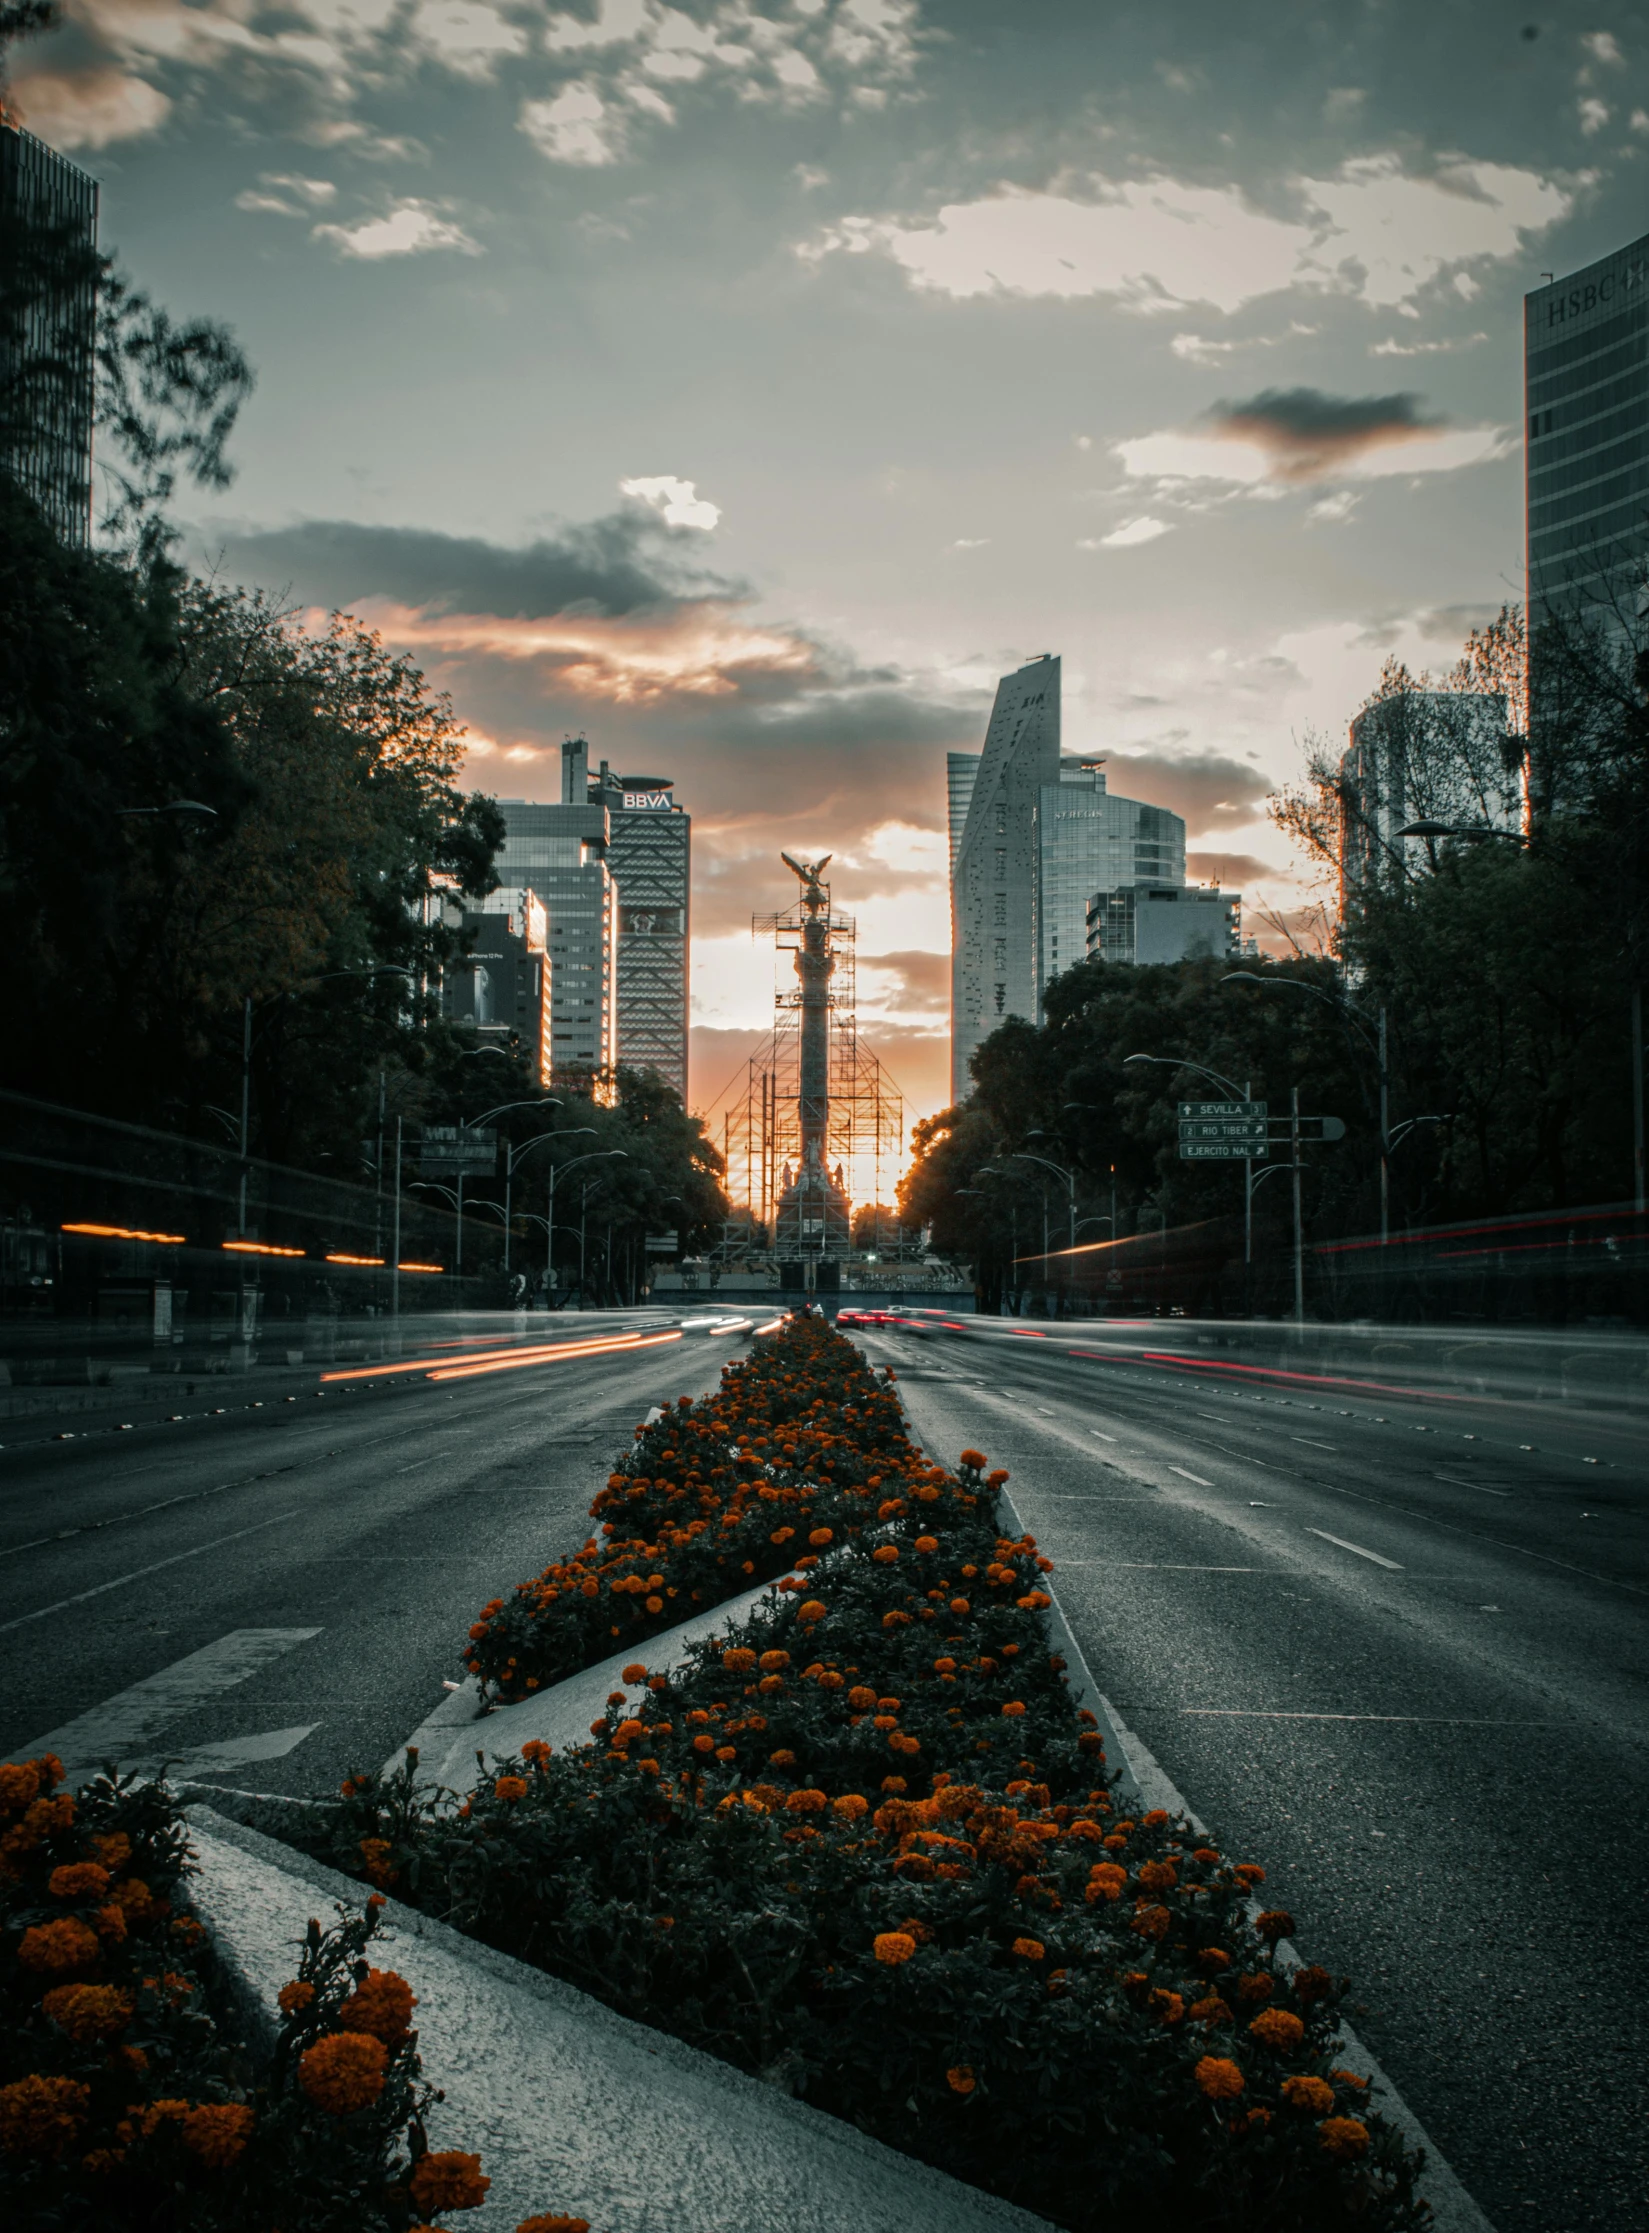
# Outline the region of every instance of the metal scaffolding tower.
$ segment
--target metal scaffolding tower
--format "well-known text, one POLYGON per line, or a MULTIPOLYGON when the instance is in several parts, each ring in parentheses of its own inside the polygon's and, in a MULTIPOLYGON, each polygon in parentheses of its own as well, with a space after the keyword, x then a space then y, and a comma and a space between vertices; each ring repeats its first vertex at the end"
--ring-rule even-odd
MULTIPOLYGON (((774 1028, 721 1098, 720 1142, 727 1159, 726 1189, 734 1210, 725 1255, 767 1254, 773 1247, 775 1215, 788 1165, 793 1172, 800 1162, 801 993, 783 980, 775 993, 774 1028)), ((828 1165, 841 1165, 846 1193, 857 1205, 890 1204, 903 1166, 905 1111, 903 1095, 874 1053, 859 1040, 856 1010, 856 926, 853 916, 831 906, 829 924, 835 969, 830 983, 828 1165)), ((752 937, 772 937, 779 952, 796 952, 804 928, 801 902, 786 910, 752 917, 752 937)), ((891 1224, 884 1244, 890 1254, 897 1240, 891 1224)))

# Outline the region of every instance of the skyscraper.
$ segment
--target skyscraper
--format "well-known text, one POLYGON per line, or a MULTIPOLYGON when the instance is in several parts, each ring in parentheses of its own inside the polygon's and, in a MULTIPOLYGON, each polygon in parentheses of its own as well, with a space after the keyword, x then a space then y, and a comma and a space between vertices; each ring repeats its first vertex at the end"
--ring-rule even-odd
POLYGON ((510 895, 513 904, 506 910, 477 911, 452 902, 442 911, 449 927, 468 933, 469 952, 447 971, 441 1004, 446 1015, 475 1029, 479 1042, 516 1050, 535 1082, 548 1086, 552 1072, 553 1001, 547 910, 529 888, 510 895))
POLYGON ((496 862, 502 888, 489 903, 489 911, 506 912, 521 904, 519 894, 528 888, 543 902, 548 918, 547 942, 551 974, 551 1079, 612 1068, 617 1058, 616 1000, 619 891, 606 861, 610 821, 606 806, 590 799, 586 743, 581 739, 563 744, 562 800, 552 805, 504 798, 498 802, 506 821, 506 840, 496 862))
POLYGON ((1584 269, 1530 293, 1525 300, 1526 450, 1528 590, 1531 613, 1606 604, 1629 621, 1635 619, 1649 551, 1649 234, 1584 269))
POLYGON ((63 541, 83 544, 89 539, 92 496, 92 446, 97 278, 96 247, 98 187, 90 177, 26 131, 0 122, 0 466, 33 498, 63 541))
POLYGON ((590 798, 606 808, 609 831, 606 859, 619 896, 616 978, 616 1059, 622 1066, 655 1073, 686 1101, 690 922, 691 817, 673 798, 670 777, 615 775, 604 760, 590 786, 590 798))
POLYGON ((1351 722, 1348 747, 1339 764, 1340 838, 1340 897, 1342 910, 1375 886, 1404 876, 1410 848, 1423 849, 1427 840, 1398 836, 1405 824, 1424 819, 1465 826, 1486 825, 1512 831, 1520 826, 1522 805, 1520 768, 1507 749, 1508 700, 1500 693, 1403 690, 1373 700, 1351 722))
MULTIPOLYGON (((1060 660, 1046 653, 1000 681, 968 803, 952 876, 952 1094, 960 1100, 971 1090, 969 1059, 980 1042, 1010 1014, 1034 1019, 1038 1012, 1038 810, 1041 787, 1058 783, 1060 754, 1060 660)), ((957 793, 953 755, 952 798, 957 793)))
POLYGON ((1134 886, 1181 887, 1185 880, 1185 823, 1169 810, 1110 793, 1099 760, 1061 759, 1056 782, 1042 785, 1038 800, 1039 909, 1038 928, 1039 1004, 1054 976, 1084 960, 1088 950, 1087 915, 1094 894, 1134 886))

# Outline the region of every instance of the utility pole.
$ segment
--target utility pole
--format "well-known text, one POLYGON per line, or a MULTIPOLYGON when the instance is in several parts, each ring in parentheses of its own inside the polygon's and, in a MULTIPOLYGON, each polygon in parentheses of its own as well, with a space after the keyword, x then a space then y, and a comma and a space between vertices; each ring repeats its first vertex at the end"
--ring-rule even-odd
POLYGON ((393 1268, 391 1278, 392 1315, 398 1337, 401 1234, 403 1127, 404 1118, 398 1113, 396 1125, 395 1152, 395 1188, 393 1208, 393 1268))
POLYGON ((1389 1106, 1388 1021, 1386 1005, 1382 1004, 1378 1018, 1378 1042, 1380 1121, 1380 1203, 1382 1252, 1389 1241, 1389 1155, 1390 1151, 1389 1106))
POLYGON ((1645 1201, 1642 1197, 1642 984, 1631 987, 1631 1198, 1640 1218, 1645 1211, 1645 1201))
POLYGON ((246 1238, 246 1205, 248 1172, 250 1064, 252 1041, 252 999, 248 996, 244 1000, 242 1066, 239 1129, 239 1154, 240 1166, 239 1185, 238 1238, 246 1238))
POLYGON ((1294 1267, 1295 1321, 1297 1326, 1304 1326, 1303 1250, 1301 1189, 1299 1088, 1296 1084, 1291 1091, 1290 1136, 1291 1140, 1294 1243, 1294 1267))

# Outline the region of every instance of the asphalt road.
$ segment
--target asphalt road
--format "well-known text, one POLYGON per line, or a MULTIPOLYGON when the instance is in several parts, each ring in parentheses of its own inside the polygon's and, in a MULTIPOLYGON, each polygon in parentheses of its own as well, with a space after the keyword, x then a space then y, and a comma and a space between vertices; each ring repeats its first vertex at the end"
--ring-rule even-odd
POLYGON ((1481 2206, 1500 2228, 1641 2230, 1649 2221, 1645 2147, 1649 2017, 1639 1983, 1649 1890, 1649 1471, 1643 1426, 1622 1415, 1477 1400, 1277 1396, 1189 1374, 1072 1355, 1082 1340, 864 1333, 866 1353, 896 1368, 916 1433, 941 1460, 972 1443, 1008 1469, 1021 1518, 1056 1564, 1052 1580, 1097 1682, 1230 1853, 1267 1866, 1266 1898, 1293 1911, 1301 1952, 1353 1978, 1357 2028, 1481 2206))
POLYGON ((0 1449, 0 1757, 69 1727, 95 1762, 110 1747, 124 1763, 170 1756, 229 1786, 301 1793, 327 1792, 351 1769, 379 1765, 438 1705, 478 1607, 586 1538, 589 1502, 651 1405, 711 1386, 736 1343, 692 1334, 663 1348, 585 1358, 443 1386, 417 1376, 346 1393, 330 1390, 186 1419, 0 1449))

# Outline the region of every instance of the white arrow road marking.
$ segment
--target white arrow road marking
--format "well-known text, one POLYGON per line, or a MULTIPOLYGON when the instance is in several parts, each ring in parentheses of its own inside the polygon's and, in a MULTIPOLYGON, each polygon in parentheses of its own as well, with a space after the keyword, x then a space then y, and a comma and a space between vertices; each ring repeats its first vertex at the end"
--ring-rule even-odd
POLYGON ((1394 1562, 1364 1547, 1316 1528, 1311 1528, 1307 1530, 1322 1539, 1359 1556, 1387 1570, 1394 1571, 1404 1570, 1398 1562, 1394 1562))
POLYGON ((25 1758, 45 1752, 57 1753, 71 1774, 152 1750, 156 1740, 203 1701, 242 1682, 290 1650, 321 1633, 320 1628, 240 1629, 163 1669, 33 1741, 13 1757, 25 1758))
POLYGON ((245 1765, 267 1762, 285 1757, 322 1724, 318 1722, 257 1733, 220 1743, 197 1747, 169 1765, 170 1780, 221 1772, 245 1765))
POLYGON ((1212 1487, 1214 1484, 1177 1465, 1170 1465, 1168 1469, 1188 1481, 1196 1485, 1212 1487))

